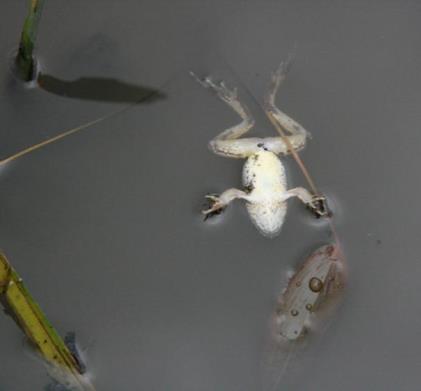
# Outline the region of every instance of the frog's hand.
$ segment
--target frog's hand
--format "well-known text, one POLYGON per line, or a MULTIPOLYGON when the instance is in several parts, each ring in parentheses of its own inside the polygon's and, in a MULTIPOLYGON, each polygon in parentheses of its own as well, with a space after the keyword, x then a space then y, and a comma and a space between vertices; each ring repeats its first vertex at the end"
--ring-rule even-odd
POLYGON ((311 202, 306 205, 315 216, 317 218, 328 217, 332 217, 333 213, 332 212, 329 208, 326 197, 322 195, 314 195, 311 202))
POLYGON ((235 188, 230 189, 226 190, 219 196, 215 195, 207 195, 206 197, 210 202, 209 208, 201 212, 205 215, 205 221, 209 217, 220 213, 227 207, 229 203, 236 199, 244 199, 248 201, 251 200, 249 195, 243 191, 235 188))
POLYGON ((207 219, 219 214, 222 213, 226 206, 221 201, 218 195, 206 195, 205 197, 207 201, 207 205, 206 209, 202 210, 202 214, 204 215, 204 220, 208 220, 207 219))

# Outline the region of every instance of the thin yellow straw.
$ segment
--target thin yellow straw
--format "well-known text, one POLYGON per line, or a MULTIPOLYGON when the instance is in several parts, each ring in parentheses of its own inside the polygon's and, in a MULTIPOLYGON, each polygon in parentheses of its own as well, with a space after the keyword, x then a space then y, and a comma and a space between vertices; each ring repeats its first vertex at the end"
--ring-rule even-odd
MULTIPOLYGON (((125 106, 101 117, 63 132, 59 134, 41 142, 26 148, 4 159, 0 160, 0 166, 4 165, 16 159, 32 152, 54 142, 64 138, 70 135, 85 129, 96 124, 113 117, 126 111, 135 106, 152 98, 155 93, 155 91, 149 95, 140 99, 133 103, 125 106)), ((165 86, 168 82, 168 81, 162 85, 165 86)))
POLYGON ((291 153, 302 171, 306 179, 314 194, 318 195, 319 193, 316 186, 304 164, 302 160, 299 156, 283 130, 278 122, 270 115, 268 115, 269 118, 274 127, 276 128, 291 153))
MULTIPOLYGON (((320 194, 302 159, 300 157, 289 140, 284 131, 280 125, 272 116, 268 115, 271 122, 277 130, 290 151, 294 159, 300 168, 302 172, 314 194, 319 195, 320 194)), ((325 217, 328 219, 329 225, 334 241, 336 242, 335 251, 336 252, 341 255, 345 262, 345 257, 342 248, 337 231, 333 222, 333 218, 329 215, 325 217)))
POLYGON ((111 116, 110 114, 106 116, 102 117, 84 124, 71 129, 64 132, 58 135, 26 148, 4 159, 0 160, 0 166, 4 165, 12 161, 29 153, 68 136, 72 134, 87 128, 88 127, 100 122, 111 116))

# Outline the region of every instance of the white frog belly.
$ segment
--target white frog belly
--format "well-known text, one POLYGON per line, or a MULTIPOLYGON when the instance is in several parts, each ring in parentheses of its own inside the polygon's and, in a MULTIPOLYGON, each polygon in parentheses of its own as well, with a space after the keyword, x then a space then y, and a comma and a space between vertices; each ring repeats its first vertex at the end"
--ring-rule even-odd
POLYGON ((243 183, 245 187, 249 192, 250 199, 247 203, 247 208, 252 221, 261 232, 267 236, 274 236, 279 232, 283 224, 286 212, 286 203, 283 199, 287 184, 284 166, 274 153, 267 151, 261 151, 249 157, 246 162, 243 169, 243 183))

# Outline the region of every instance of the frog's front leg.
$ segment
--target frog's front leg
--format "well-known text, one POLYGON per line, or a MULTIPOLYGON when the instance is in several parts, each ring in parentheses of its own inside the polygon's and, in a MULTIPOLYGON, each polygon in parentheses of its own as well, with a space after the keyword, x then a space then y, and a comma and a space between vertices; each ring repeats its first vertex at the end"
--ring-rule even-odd
POLYGON ((231 189, 226 190, 220 195, 207 195, 206 197, 210 202, 210 207, 202 212, 205 216, 205 219, 214 215, 222 212, 227 206, 231 202, 236 199, 242 199, 249 200, 249 195, 245 192, 241 190, 233 188, 229 188, 231 189))
POLYGON ((304 203, 306 207, 310 209, 312 213, 314 213, 316 217, 325 217, 330 215, 326 202, 326 197, 322 196, 315 195, 311 193, 306 189, 302 187, 296 187, 285 192, 283 199, 285 201, 292 197, 296 197, 300 199, 304 203))

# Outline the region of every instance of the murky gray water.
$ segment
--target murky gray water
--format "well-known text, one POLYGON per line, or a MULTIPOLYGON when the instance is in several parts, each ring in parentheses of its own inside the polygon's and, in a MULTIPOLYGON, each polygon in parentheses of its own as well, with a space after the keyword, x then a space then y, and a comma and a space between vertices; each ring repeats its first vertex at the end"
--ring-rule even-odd
MULTIPOLYGON (((98 390, 210 391, 261 390, 261 371, 270 346, 269 321, 287 272, 300 263, 308 252, 328 239, 324 224, 313 223, 298 201, 292 201, 281 236, 271 241, 261 236, 252 225, 241 202, 231 206, 220 220, 203 224, 199 212, 204 194, 239 185, 242 162, 212 155, 205 146, 210 138, 237 120, 236 115, 188 76, 188 71, 213 75, 238 86, 258 122, 255 135, 274 135, 253 97, 261 100, 271 71, 297 45, 294 66, 277 100, 282 108, 312 132, 313 139, 301 154, 322 190, 336 201, 336 220, 348 259, 349 279, 345 298, 325 333, 313 339, 294 357, 277 390, 417 390, 420 386, 420 319, 419 282, 421 277, 418 169, 420 164, 421 93, 420 6, 416 1, 335 2, 325 1, 178 1, 114 2, 57 0, 46 4, 39 37, 38 52, 43 73, 62 81, 90 78, 115 79, 134 86, 161 87, 167 98, 135 108, 88 130, 21 159, 1 171, 0 214, 0 245, 61 334, 73 329, 87 352, 98 390)), ((15 49, 26 8, 26 1, 5 0, 1 13, 0 152, 3 156, 66 129, 111 112, 125 103, 61 97, 38 89, 27 89, 13 79, 8 69, 10 53, 15 49)), ((9 317, 0 317, 0 391, 39 391, 49 382, 43 366, 26 353, 22 335, 9 317)), ((291 185, 306 185, 292 158, 286 160, 291 185)), ((93 85, 91 98, 97 96, 103 85, 93 85)))

